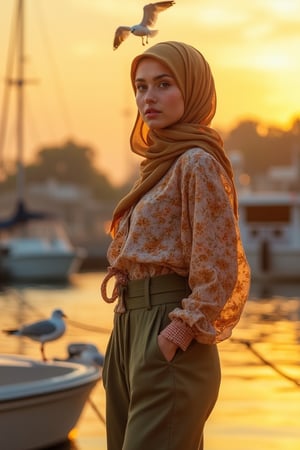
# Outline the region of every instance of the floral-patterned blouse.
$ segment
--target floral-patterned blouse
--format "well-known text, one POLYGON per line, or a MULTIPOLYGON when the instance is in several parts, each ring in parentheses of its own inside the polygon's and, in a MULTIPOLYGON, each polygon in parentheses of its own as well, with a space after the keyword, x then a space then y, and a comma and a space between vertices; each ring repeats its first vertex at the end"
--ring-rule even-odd
POLYGON ((193 148, 182 154, 159 182, 141 198, 134 208, 121 219, 116 235, 108 250, 108 259, 112 268, 125 274, 132 280, 175 272, 180 275, 188 277, 191 293, 188 297, 182 299, 182 307, 174 309, 170 315, 170 324, 161 332, 164 336, 185 350, 194 338, 200 343, 213 344, 228 338, 239 319, 248 296, 250 280, 250 272, 240 238, 238 224, 233 212, 231 185, 221 165, 211 156, 200 148, 193 148))

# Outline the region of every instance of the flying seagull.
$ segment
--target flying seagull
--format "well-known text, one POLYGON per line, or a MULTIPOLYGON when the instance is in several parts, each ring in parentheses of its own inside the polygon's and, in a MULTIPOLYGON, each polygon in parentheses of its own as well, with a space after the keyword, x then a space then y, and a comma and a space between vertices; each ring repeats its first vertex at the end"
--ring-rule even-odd
POLYGON ((115 51, 120 45, 129 35, 131 33, 142 38, 142 45, 148 44, 148 36, 152 37, 157 34, 158 30, 152 30, 148 27, 153 27, 155 24, 157 19, 158 13, 174 5, 176 1, 163 1, 161 2, 151 3, 144 6, 143 11, 143 16, 142 21, 138 24, 130 27, 128 26, 121 26, 117 28, 115 33, 113 45, 115 51))
POLYGON ((56 340, 64 334, 66 328, 65 323, 63 319, 66 317, 62 310, 57 309, 52 312, 50 319, 41 321, 35 322, 31 324, 25 325, 18 329, 3 330, 3 332, 9 335, 22 336, 27 337, 33 340, 41 343, 41 347, 40 347, 43 360, 45 361, 47 360, 45 356, 44 347, 45 343, 51 341, 56 340))

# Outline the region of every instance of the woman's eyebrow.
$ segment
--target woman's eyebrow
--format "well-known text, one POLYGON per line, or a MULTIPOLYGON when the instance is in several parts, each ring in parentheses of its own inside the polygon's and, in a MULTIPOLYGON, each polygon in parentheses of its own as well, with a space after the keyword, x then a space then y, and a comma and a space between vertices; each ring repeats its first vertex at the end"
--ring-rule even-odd
MULTIPOLYGON (((158 75, 153 78, 154 81, 156 81, 162 78, 167 78, 165 77, 173 78, 173 76, 172 75, 163 73, 163 74, 158 75)), ((141 82, 146 80, 143 78, 137 78, 136 77, 135 82, 141 82)))

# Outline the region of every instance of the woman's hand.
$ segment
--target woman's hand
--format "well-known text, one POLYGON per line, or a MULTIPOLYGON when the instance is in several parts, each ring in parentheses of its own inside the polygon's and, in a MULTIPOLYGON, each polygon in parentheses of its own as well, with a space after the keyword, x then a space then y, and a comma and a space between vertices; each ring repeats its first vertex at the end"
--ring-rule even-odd
POLYGON ((172 360, 174 357, 178 348, 179 348, 176 344, 170 341, 163 336, 162 335, 158 335, 158 345, 163 355, 168 362, 172 361, 172 360))

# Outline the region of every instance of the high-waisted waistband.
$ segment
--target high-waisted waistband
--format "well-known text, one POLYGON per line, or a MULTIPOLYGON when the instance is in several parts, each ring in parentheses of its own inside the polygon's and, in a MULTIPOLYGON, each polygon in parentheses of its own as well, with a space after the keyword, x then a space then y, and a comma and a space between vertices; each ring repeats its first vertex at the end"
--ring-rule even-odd
POLYGON ((144 278, 144 279, 128 281, 127 286, 120 286, 120 296, 122 299, 126 310, 130 310, 142 308, 150 309, 153 306, 169 303, 175 303, 180 301, 190 293, 191 291, 189 287, 187 278, 176 274, 167 274, 159 276, 144 278))

